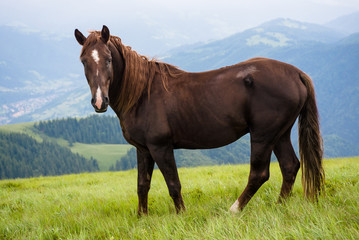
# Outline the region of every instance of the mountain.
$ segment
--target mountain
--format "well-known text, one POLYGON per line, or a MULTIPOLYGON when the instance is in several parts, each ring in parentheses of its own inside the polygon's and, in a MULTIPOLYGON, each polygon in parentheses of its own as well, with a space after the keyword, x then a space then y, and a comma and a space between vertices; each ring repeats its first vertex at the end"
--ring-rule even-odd
POLYGON ((175 64, 188 71, 202 71, 234 64, 245 60, 252 57, 275 55, 287 55, 287 51, 294 48, 297 49, 307 48, 309 46, 315 47, 319 45, 334 43, 345 37, 345 35, 339 32, 329 28, 314 24, 300 22, 289 19, 281 19, 283 18, 270 21, 259 26, 236 34, 224 39, 211 42, 206 44, 189 46, 183 47, 170 51, 166 57, 161 60, 175 64))
POLYGON ((358 32, 359 32, 359 12, 355 12, 350 14, 342 16, 331 21, 324 25, 326 26, 346 34, 352 34, 358 32))

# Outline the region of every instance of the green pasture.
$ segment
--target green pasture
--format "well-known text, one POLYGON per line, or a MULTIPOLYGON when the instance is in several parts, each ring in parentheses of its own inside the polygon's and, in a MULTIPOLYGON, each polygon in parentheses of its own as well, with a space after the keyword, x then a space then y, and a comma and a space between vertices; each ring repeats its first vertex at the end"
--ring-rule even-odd
POLYGON ((98 160, 100 171, 108 171, 111 165, 113 164, 122 157, 126 155, 128 150, 129 150, 133 147, 128 144, 91 144, 75 143, 70 148, 72 152, 77 153, 89 159, 91 157, 92 157, 98 160))
POLYGON ((297 239, 359 239, 359 158, 325 160, 326 181, 325 192, 316 203, 304 200, 299 173, 291 198, 279 205, 277 200, 281 184, 281 174, 277 163, 271 163, 271 179, 263 185, 244 210, 238 214, 232 214, 228 210, 244 188, 247 182, 249 165, 232 165, 189 168, 180 168, 179 172, 182 183, 182 191, 187 211, 177 215, 162 176, 158 170, 154 171, 149 198, 149 216, 137 217, 136 171, 96 173, 0 181, 0 239, 150 239, 297 239))

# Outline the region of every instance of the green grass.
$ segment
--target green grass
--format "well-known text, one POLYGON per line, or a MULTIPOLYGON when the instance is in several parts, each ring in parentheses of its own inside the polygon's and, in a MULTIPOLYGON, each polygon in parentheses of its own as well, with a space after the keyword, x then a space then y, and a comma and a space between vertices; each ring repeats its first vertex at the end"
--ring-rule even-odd
POLYGON ((271 176, 269 181, 263 185, 244 210, 237 215, 227 211, 247 184, 249 165, 199 167, 195 168, 180 168, 179 172, 182 183, 182 191, 187 211, 177 215, 162 176, 159 171, 155 169, 149 197, 149 216, 137 217, 136 171, 98 173, 0 181, 0 239, 359 239, 359 158, 325 160, 326 180, 326 194, 320 197, 317 204, 303 199, 299 173, 293 191, 293 196, 281 205, 276 203, 281 184, 281 175, 277 163, 271 164, 271 176))
POLYGON ((76 143, 70 148, 73 153, 78 153, 89 159, 91 156, 98 160, 100 171, 108 171, 111 165, 113 164, 122 157, 126 155, 128 150, 130 150, 133 146, 126 144, 90 144, 76 143))

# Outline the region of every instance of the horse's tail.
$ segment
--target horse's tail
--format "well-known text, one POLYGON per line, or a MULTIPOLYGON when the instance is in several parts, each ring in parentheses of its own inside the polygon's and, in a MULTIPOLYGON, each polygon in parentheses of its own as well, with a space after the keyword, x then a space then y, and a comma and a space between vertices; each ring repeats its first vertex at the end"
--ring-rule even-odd
POLYGON ((299 141, 300 163, 302 171, 302 182, 304 195, 310 199, 317 199, 318 194, 322 191, 325 176, 322 163, 323 151, 322 139, 320 134, 318 109, 317 108, 313 84, 311 78, 301 71, 300 77, 307 90, 307 99, 299 115, 298 128, 299 141))

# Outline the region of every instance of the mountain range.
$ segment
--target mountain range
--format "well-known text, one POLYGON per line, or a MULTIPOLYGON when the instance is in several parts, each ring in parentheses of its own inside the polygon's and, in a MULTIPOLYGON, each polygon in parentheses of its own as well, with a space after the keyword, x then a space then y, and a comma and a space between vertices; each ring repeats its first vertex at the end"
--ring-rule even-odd
MULTIPOLYGON (((252 57, 269 57, 295 65, 310 75, 314 82, 321 119, 321 124, 325 145, 331 147, 326 150, 327 156, 340 156, 359 155, 359 29, 355 27, 355 19, 359 19, 359 12, 332 21, 324 25, 305 23, 289 19, 276 19, 220 40, 179 47, 164 54, 161 60, 178 66, 186 71, 204 71, 234 64, 252 57)), ((0 26, 2 37, 0 41, 0 124, 6 124, 30 121, 35 121, 73 116, 84 116, 93 112, 90 103, 90 94, 79 59, 80 47, 74 39, 61 39, 45 38, 38 33, 24 33, 7 26, 0 26)))
POLYGON ((82 67, 79 61, 79 56, 80 48, 74 39, 66 39, 58 40, 45 37, 38 33, 25 33, 15 28, 6 26, 0 26, 1 35, 0 44, 0 94, 1 98, 0 111, 0 124, 24 122, 45 119, 59 118, 68 115, 85 115, 92 109, 85 102, 89 97, 89 93, 83 78, 82 67))

